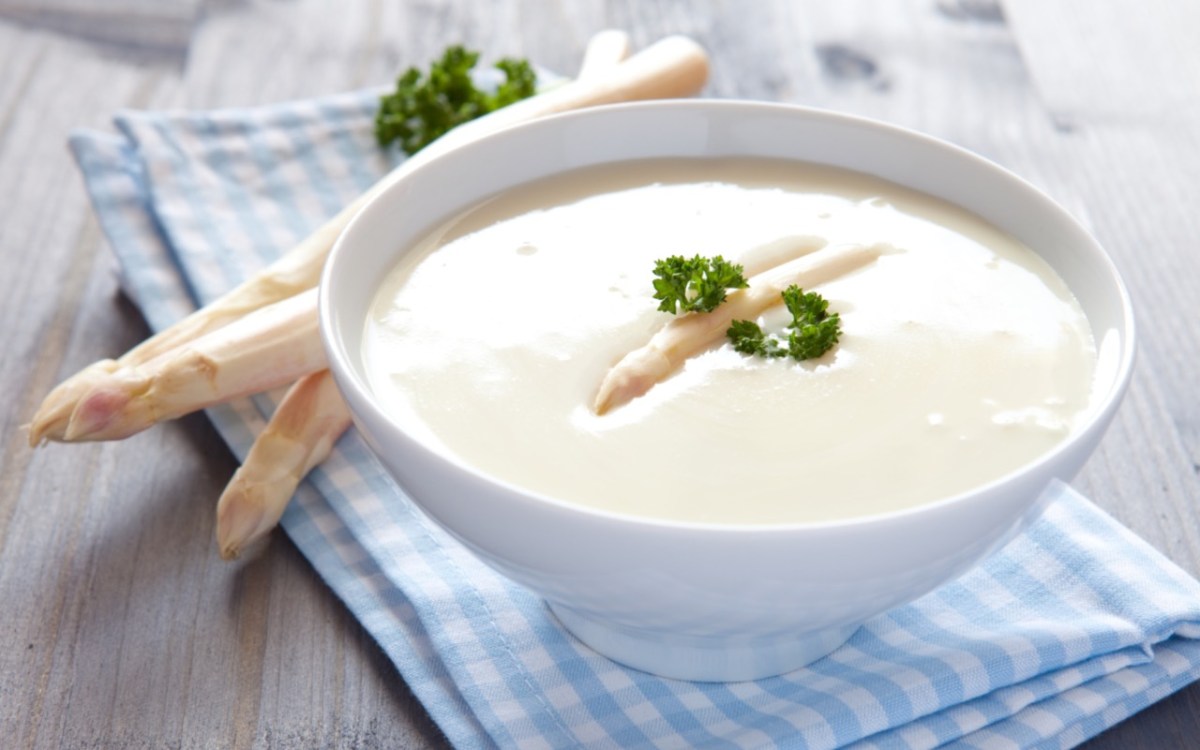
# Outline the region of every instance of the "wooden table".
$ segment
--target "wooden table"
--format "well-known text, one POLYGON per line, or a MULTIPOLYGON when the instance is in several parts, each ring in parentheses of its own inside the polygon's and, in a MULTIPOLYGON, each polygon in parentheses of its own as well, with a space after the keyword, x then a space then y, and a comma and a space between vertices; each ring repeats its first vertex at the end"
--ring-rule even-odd
MULTIPOLYGON (((0 744, 6 747, 441 747, 445 742, 380 651, 282 535, 259 558, 234 565, 219 561, 213 542, 213 503, 236 464, 203 416, 187 418, 115 444, 26 448, 23 425, 49 387, 84 364, 125 350, 148 333, 136 310, 119 295, 114 267, 63 142, 74 126, 105 126, 114 109, 247 105, 389 82, 403 66, 425 63, 450 42, 465 42, 491 59, 511 53, 569 73, 592 32, 608 26, 629 29, 640 46, 672 31, 692 35, 713 53, 710 95, 805 103, 881 118, 956 142, 1005 165, 1040 186, 1088 224, 1125 273, 1140 313, 1140 366, 1119 418, 1075 485, 1192 574, 1200 573, 1200 528, 1194 506, 1200 495, 1200 403, 1195 386, 1200 349, 1195 300, 1200 293, 1200 6, 1186 0, 1106 3, 1077 0, 897 0, 627 3, 496 0, 336 2, 332 0, 0 0, 0 318, 3 322, 0 491, 0 744)), ((1186 748, 1200 742, 1200 687, 1191 687, 1090 742, 1089 748, 1186 748)))

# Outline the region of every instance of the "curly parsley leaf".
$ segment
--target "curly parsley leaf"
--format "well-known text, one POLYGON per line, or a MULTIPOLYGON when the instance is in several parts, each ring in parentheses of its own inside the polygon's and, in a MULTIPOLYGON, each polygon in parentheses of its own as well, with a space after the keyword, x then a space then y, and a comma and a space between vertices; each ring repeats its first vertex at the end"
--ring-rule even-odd
POLYGON ((832 348, 840 338, 840 316, 836 313, 831 314, 827 313, 828 301, 818 293, 812 292, 805 293, 799 286, 791 285, 782 294, 786 306, 794 319, 789 325, 788 351, 795 360, 803 360, 819 357, 832 348))
POLYGON ((479 54, 457 45, 446 48, 441 59, 431 65, 428 76, 415 67, 409 69, 399 77, 394 91, 381 97, 380 106, 375 119, 375 136, 381 147, 398 140, 401 148, 411 156, 454 127, 531 95, 536 91, 536 75, 528 61, 506 58, 496 63, 495 67, 504 74, 506 80, 490 93, 477 89, 470 73, 478 61, 479 54))
POLYGON ((697 311, 710 312, 726 299, 727 289, 743 288, 748 285, 741 265, 729 263, 719 255, 710 259, 697 255, 690 259, 679 256, 672 256, 655 262, 653 287, 655 291, 654 298, 660 301, 659 310, 673 314, 697 311))
POLYGON ((799 286, 791 285, 782 294, 783 300, 792 317, 786 342, 775 334, 768 335, 754 321, 734 320, 727 331, 727 336, 736 351, 747 355, 774 358, 789 356, 799 361, 820 357, 836 344, 841 334, 840 317, 837 313, 827 313, 828 301, 816 292, 805 293, 799 286))
POLYGON ((495 63, 494 67, 505 75, 505 81, 499 85, 494 93, 486 96, 489 111, 493 111, 531 96, 536 92, 537 80, 536 74, 529 62, 523 59, 504 58, 495 63))
POLYGON ((768 358, 780 358, 788 355, 788 350, 782 346, 778 337, 768 336, 754 321, 742 320, 734 320, 727 332, 727 336, 731 342, 734 349, 740 353, 752 356, 760 356, 768 358))

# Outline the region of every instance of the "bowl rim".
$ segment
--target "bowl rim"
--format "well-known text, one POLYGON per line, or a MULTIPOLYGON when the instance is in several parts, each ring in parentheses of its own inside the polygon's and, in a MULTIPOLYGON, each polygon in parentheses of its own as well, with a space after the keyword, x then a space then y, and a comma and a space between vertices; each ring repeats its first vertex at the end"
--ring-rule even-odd
MULTIPOLYGON (((398 178, 383 177, 387 183, 367 201, 338 236, 322 270, 318 291, 319 326, 330 368, 353 414, 357 405, 367 406, 374 415, 423 452, 512 498, 607 522, 665 531, 728 535, 743 534, 792 534, 804 531, 822 532, 861 529, 902 521, 968 504, 1023 475, 1038 473, 1086 440, 1099 440, 1121 403, 1132 378, 1137 348, 1134 311, 1130 294, 1113 259, 1082 223, 1037 186, 992 160, 956 144, 907 127, 859 115, 805 105, 740 99, 690 99, 629 102, 602 105, 543 117, 507 127, 428 159, 398 178), (881 130, 890 136, 915 140, 968 162, 1033 197, 1080 235, 1102 274, 1117 292, 1121 322, 1120 355, 1105 393, 1096 393, 1083 422, 1051 449, 1028 462, 970 490, 896 510, 819 521, 789 522, 723 523, 683 520, 618 512, 566 500, 528 488, 479 470, 453 453, 435 449, 411 433, 379 407, 369 385, 359 377, 339 336, 336 301, 332 297, 336 276, 353 248, 359 227, 371 213, 383 210, 394 194, 446 160, 478 158, 474 152, 493 148, 516 132, 559 128, 576 120, 606 116, 613 112, 653 109, 766 113, 829 121, 835 125, 881 130)), ((549 172, 537 180, 567 171, 596 166, 590 165, 549 172)), ((871 175, 919 192, 925 191, 878 175, 871 175)), ((457 212, 466 211, 480 200, 462 206, 457 212)), ((429 230, 437 224, 431 221, 422 228, 429 230)), ((717 157, 670 157, 700 159, 717 157)), ((393 252, 398 258, 403 249, 393 252)))

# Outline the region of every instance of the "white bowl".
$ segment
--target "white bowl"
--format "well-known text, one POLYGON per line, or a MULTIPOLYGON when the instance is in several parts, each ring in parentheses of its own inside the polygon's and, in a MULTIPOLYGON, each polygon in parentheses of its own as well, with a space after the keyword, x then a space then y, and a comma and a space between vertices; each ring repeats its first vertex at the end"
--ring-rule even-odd
POLYGON ((699 680, 752 680, 798 668, 832 651, 866 620, 949 581, 1009 540, 1037 516, 1053 482, 1071 478, 1097 445, 1127 386, 1134 358, 1132 307, 1117 272, 1098 244, 1058 206, 1027 183, 976 155, 922 135, 868 120, 793 106, 731 101, 686 101, 620 105, 558 116, 514 128, 436 158, 385 190, 360 213, 336 244, 321 281, 321 326, 332 369, 365 439, 403 489, 434 519, 491 566, 542 596, 565 627, 597 651, 628 665, 669 677, 699 680), (1090 323, 1101 354, 1092 411, 1081 429, 1034 463, 971 492, 900 512, 836 522, 800 525, 724 526, 649 520, 579 507, 499 481, 423 445, 382 412, 368 384, 360 350, 364 321, 379 282, 411 244, 440 222, 497 192, 555 173, 605 163, 648 157, 767 157, 827 164, 878 176, 960 205, 1018 238, 1043 256, 1074 291, 1090 323))

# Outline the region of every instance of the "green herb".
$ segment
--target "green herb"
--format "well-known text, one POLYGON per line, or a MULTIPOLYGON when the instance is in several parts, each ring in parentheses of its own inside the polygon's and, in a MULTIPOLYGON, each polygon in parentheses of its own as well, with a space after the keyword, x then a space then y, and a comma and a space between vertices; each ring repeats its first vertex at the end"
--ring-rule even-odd
POLYGON ((767 336, 760 326, 750 320, 734 320, 727 332, 727 336, 730 340, 735 350, 743 354, 774 358, 787 356, 787 349, 782 346, 778 337, 767 336))
POLYGON ((380 145, 384 146, 398 140, 402 149, 411 156, 453 127, 530 96, 535 92, 536 76, 528 61, 506 58, 501 60, 493 66, 504 74, 505 80, 492 94, 476 88, 470 74, 478 60, 480 54, 456 45, 446 49, 441 59, 433 63, 426 77, 416 68, 410 68, 398 79, 395 91, 382 97, 375 121, 375 135, 380 145))
POLYGON ((747 287, 742 266, 727 262, 719 255, 710 259, 697 255, 690 260, 680 256, 673 256, 655 262, 653 284, 655 291, 654 298, 660 300, 659 310, 673 314, 680 312, 710 312, 726 299, 726 290, 747 287))
POLYGON ((799 286, 791 285, 782 293, 783 300, 792 317, 786 342, 775 334, 767 335, 754 321, 734 320, 727 331, 727 335, 736 351, 744 354, 775 358, 790 356, 798 361, 819 357, 831 349, 837 342, 841 331, 839 314, 828 314, 828 301, 816 292, 805 293, 799 286))

